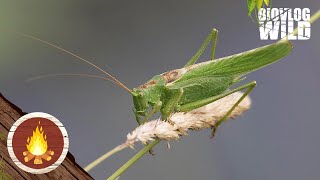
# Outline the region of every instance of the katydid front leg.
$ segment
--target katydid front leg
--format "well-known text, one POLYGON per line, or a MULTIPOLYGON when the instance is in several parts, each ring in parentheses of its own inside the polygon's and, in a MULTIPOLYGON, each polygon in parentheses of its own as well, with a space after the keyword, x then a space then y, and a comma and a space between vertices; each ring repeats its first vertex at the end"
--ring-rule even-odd
POLYGON ((173 89, 168 92, 170 97, 168 97, 169 99, 166 103, 164 107, 161 109, 162 119, 164 120, 168 120, 168 119, 171 114, 175 109, 178 105, 178 103, 180 100, 183 94, 183 89, 181 88, 179 89, 173 89))
POLYGON ((139 113, 133 109, 136 119, 136 120, 138 124, 139 125, 143 124, 149 120, 152 116, 153 115, 158 112, 159 112, 162 106, 162 102, 160 101, 159 101, 157 103, 152 106, 152 110, 150 112, 146 112, 146 113, 143 119, 140 119, 139 113))
POLYGON ((143 120, 140 119, 139 112, 137 112, 134 108, 132 109, 135 115, 135 118, 139 126, 140 124, 141 126, 141 121, 143 120))
POLYGON ((151 111, 148 113, 146 115, 141 124, 143 124, 147 122, 156 112, 159 112, 162 106, 162 102, 160 101, 158 101, 153 107, 151 111))

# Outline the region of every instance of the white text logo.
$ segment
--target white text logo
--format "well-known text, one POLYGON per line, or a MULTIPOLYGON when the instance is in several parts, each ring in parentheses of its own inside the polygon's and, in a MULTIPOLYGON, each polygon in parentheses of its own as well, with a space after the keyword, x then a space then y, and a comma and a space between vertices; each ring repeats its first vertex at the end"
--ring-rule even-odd
POLYGON ((310 13, 310 8, 293 8, 295 9, 289 8, 261 8, 258 14, 259 22, 260 40, 276 40, 281 39, 286 37, 290 40, 306 40, 310 39, 311 35, 310 13))

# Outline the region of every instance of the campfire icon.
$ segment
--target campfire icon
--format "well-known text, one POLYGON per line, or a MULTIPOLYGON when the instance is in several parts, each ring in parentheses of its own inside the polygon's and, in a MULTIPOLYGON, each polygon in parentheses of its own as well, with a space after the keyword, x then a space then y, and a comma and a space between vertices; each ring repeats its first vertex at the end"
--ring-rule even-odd
POLYGON ((34 158, 34 164, 43 164, 42 159, 49 161, 51 160, 53 155, 54 155, 54 151, 50 150, 48 150, 48 145, 47 138, 43 130, 42 126, 40 126, 40 122, 39 120, 39 124, 35 129, 32 136, 28 137, 26 147, 27 149, 28 150, 23 152, 24 160, 26 162, 28 162, 34 158))
POLYGON ((64 126, 58 119, 51 115, 46 113, 40 112, 34 112, 25 115, 19 118, 13 125, 10 129, 7 140, 7 146, 9 154, 14 163, 21 169, 30 173, 37 174, 41 174, 49 172, 53 170, 59 166, 64 160, 68 152, 69 144, 69 140, 67 132, 64 126))

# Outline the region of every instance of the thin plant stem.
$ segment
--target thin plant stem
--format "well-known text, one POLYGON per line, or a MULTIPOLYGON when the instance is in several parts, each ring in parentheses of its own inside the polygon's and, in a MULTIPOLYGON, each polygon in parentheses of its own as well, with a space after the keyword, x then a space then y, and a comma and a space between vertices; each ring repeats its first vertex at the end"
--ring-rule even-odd
POLYGON ((99 164, 103 162, 106 159, 112 155, 126 148, 127 147, 129 147, 125 144, 122 144, 107 152, 103 155, 101 156, 97 159, 92 162, 83 169, 88 172, 89 171, 99 164))
MULTIPOLYGON (((314 23, 314 22, 320 18, 320 10, 317 11, 317 12, 312 15, 309 21, 310 24, 314 23)), ((294 35, 294 36, 298 34, 298 28, 299 27, 295 28, 292 34, 294 35)), ((287 36, 280 40, 280 41, 287 40, 289 33, 287 36)))
POLYGON ((146 153, 150 150, 162 140, 158 139, 150 143, 141 150, 134 156, 121 167, 108 178, 107 180, 114 180, 118 177, 123 173, 131 166, 137 161, 146 153))
POLYGON ((313 16, 311 17, 309 22, 312 24, 314 22, 318 19, 320 18, 320 10, 318 10, 315 14, 311 15, 313 16))

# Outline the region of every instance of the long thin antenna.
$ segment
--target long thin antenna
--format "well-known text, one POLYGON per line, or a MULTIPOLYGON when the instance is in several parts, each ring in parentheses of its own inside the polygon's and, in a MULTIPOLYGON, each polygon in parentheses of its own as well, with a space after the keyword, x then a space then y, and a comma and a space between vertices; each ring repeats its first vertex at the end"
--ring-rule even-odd
POLYGON ((114 83, 118 84, 118 85, 131 93, 132 91, 122 83, 110 74, 105 71, 104 70, 100 68, 96 65, 85 59, 76 54, 69 51, 63 48, 49 42, 33 36, 31 35, 16 31, 12 30, 7 30, 9 31, 24 37, 32 39, 43 43, 55 48, 64 52, 72 56, 77 58, 86 63, 94 67, 108 76, 112 79, 114 83))
POLYGON ((113 79, 111 79, 104 77, 95 75, 87 74, 70 73, 58 73, 56 74, 50 74, 42 75, 31 78, 26 81, 28 82, 33 81, 41 79, 53 77, 66 76, 78 76, 87 77, 100 79, 108 81, 115 82, 113 79))

